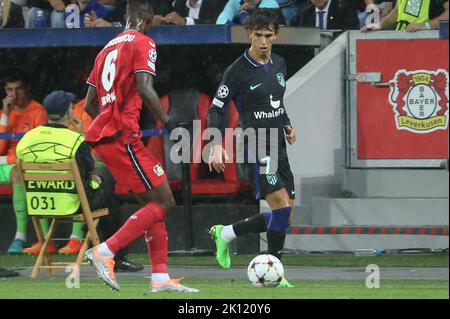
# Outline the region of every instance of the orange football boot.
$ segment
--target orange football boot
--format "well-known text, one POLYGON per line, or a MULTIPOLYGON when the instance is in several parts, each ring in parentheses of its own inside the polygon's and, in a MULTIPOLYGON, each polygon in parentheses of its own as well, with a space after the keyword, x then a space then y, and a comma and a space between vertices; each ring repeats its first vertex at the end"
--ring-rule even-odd
MULTIPOLYGON (((24 253, 29 254, 39 255, 42 246, 40 242, 34 242, 31 247, 25 248, 23 250, 24 253)), ((48 246, 47 250, 50 255, 52 255, 56 253, 57 252, 56 247, 54 241, 51 241, 48 246)))

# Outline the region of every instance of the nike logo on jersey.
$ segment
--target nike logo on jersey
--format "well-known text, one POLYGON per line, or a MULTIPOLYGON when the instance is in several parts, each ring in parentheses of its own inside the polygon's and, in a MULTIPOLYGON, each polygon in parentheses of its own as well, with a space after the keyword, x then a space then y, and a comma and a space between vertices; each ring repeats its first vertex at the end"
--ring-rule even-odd
POLYGON ((263 84, 261 83, 260 83, 256 85, 251 85, 250 88, 251 91, 255 90, 257 88, 263 84))
POLYGON ((281 105, 280 100, 276 100, 276 101, 273 100, 273 96, 271 94, 270 96, 270 103, 272 107, 272 108, 277 109, 281 106, 279 105, 281 105))

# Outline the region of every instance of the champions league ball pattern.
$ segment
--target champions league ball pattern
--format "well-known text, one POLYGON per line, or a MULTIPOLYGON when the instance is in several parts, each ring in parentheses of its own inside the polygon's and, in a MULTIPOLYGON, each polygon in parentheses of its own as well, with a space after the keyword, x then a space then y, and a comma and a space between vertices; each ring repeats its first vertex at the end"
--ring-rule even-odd
POLYGON ((282 264, 280 260, 276 257, 272 255, 268 254, 263 254, 255 257, 249 264, 247 271, 248 277, 250 281, 254 286, 259 287, 276 287, 283 278, 284 274, 284 269, 282 264))

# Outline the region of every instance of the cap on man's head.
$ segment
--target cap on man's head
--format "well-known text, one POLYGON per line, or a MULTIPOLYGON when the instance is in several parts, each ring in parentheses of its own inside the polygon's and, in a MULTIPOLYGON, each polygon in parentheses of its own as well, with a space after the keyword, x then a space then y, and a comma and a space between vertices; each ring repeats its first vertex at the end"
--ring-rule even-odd
POLYGON ((64 117, 67 113, 72 102, 75 100, 76 96, 72 93, 67 92, 63 91, 54 91, 46 96, 43 102, 45 108, 47 113, 48 118, 51 120, 58 120, 64 117))

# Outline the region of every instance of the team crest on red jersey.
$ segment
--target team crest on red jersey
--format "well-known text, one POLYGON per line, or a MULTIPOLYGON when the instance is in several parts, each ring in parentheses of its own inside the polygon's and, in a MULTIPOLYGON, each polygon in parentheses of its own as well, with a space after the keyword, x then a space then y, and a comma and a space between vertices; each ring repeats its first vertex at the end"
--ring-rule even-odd
POLYGON ((390 82, 391 93, 390 91, 389 101, 393 108, 396 118, 396 125, 398 130, 406 130, 415 133, 424 134, 439 130, 444 130, 448 128, 449 98, 449 75, 447 70, 440 69, 436 71, 419 70, 413 71, 399 70, 390 82))
POLYGON ((154 173, 158 176, 162 176, 164 174, 164 170, 161 165, 161 164, 158 163, 158 164, 153 167, 153 169, 154 173))

